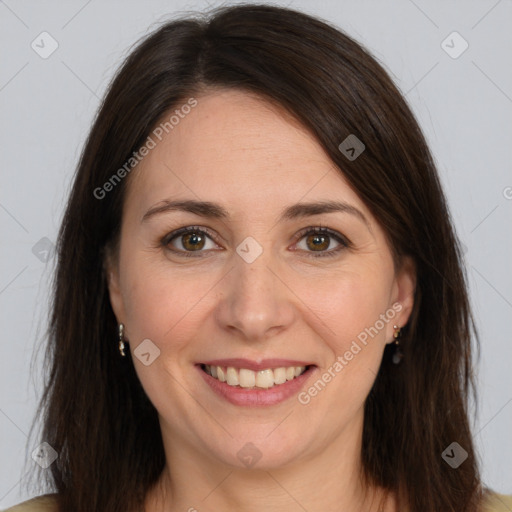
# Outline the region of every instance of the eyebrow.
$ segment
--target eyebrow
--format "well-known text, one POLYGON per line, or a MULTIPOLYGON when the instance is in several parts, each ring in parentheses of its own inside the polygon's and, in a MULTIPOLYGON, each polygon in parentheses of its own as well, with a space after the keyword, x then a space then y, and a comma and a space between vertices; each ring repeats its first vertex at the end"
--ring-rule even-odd
MULTIPOLYGON (((149 209, 144 215, 141 222, 144 222, 154 216, 172 211, 182 211, 192 213, 202 217, 215 219, 226 220, 230 217, 229 212, 219 204, 207 201, 187 200, 164 200, 149 209)), ((353 215, 366 224, 369 230, 371 231, 369 222, 363 213, 355 207, 347 203, 339 201, 316 201, 318 202, 300 203, 287 207, 282 211, 278 221, 292 220, 322 214, 339 212, 353 215)))

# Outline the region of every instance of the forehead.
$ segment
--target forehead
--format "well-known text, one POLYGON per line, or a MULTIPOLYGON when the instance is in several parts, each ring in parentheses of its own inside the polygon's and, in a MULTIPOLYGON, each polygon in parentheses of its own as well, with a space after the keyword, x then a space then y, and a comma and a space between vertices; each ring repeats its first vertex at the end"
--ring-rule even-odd
MULTIPOLYGON (((297 202, 301 199, 316 198, 349 201, 367 211, 355 192, 351 188, 315 138, 299 122, 283 109, 251 94, 236 90, 221 90, 195 97, 198 103, 188 114, 180 116, 179 121, 158 140, 153 135, 156 145, 135 169, 128 190, 127 202, 135 196, 141 208, 148 207, 162 199, 187 197, 227 203, 243 211, 253 208, 282 208, 283 203, 297 202)), ((162 119, 167 120, 171 114, 166 114, 162 119)))

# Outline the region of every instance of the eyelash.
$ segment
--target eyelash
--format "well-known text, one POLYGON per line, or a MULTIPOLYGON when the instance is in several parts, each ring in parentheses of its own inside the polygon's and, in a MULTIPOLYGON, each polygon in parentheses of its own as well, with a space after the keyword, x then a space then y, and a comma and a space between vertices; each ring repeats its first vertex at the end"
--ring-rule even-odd
MULTIPOLYGON (((310 226, 300 231, 297 235, 297 243, 308 234, 323 234, 335 239, 341 245, 335 249, 327 251, 320 251, 316 253, 313 251, 307 251, 309 257, 318 258, 335 257, 341 250, 351 247, 351 243, 337 232, 325 227, 319 226, 310 226)), ((215 236, 208 229, 197 226, 189 226, 179 229, 168 234, 160 241, 161 246, 170 251, 181 256, 188 257, 202 257, 191 251, 186 251, 171 249, 169 247, 170 242, 182 235, 190 233, 196 233, 206 235, 215 242, 215 236)), ((205 251, 197 251, 199 254, 205 251)))

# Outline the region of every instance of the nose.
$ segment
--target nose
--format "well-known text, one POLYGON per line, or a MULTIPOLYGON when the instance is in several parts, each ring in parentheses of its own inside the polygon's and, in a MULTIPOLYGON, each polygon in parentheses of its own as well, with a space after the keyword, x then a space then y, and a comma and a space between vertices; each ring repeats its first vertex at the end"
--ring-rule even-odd
POLYGON ((234 267, 225 278, 220 301, 217 306, 216 318, 222 329, 236 335, 244 341, 255 342, 264 340, 285 330, 293 323, 296 312, 293 302, 293 293, 287 285, 283 275, 278 269, 278 265, 271 261, 270 254, 264 251, 254 262, 248 263, 238 256, 234 255, 234 267))

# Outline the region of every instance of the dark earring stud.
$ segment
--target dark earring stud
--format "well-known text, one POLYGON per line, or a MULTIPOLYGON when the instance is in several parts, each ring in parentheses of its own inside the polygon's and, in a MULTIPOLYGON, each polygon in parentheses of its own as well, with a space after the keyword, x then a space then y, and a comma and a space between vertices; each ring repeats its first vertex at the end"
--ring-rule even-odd
POLYGON ((392 361, 393 363, 399 365, 404 356, 403 352, 401 350, 399 341, 401 337, 401 328, 395 325, 394 328, 395 329, 394 336, 395 351, 392 357, 392 361))

